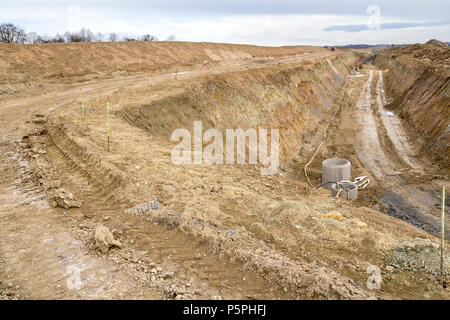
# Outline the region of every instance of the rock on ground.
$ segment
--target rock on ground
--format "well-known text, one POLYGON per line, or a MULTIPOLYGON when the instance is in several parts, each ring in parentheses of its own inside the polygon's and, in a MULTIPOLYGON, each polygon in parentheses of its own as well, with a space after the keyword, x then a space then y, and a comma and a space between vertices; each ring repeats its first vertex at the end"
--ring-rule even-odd
POLYGON ((116 246, 120 248, 122 247, 122 243, 117 240, 115 240, 113 235, 109 229, 110 228, 108 228, 104 226, 97 226, 95 230, 95 232, 94 239, 97 247, 101 252, 106 253, 108 252, 110 247, 112 246, 116 246))
POLYGON ((47 197, 49 202, 52 207, 57 207, 57 206, 61 207, 65 209, 74 208, 79 208, 82 206, 82 202, 80 200, 76 199, 74 195, 68 191, 63 188, 56 188, 58 189, 53 189, 47 190, 47 197))

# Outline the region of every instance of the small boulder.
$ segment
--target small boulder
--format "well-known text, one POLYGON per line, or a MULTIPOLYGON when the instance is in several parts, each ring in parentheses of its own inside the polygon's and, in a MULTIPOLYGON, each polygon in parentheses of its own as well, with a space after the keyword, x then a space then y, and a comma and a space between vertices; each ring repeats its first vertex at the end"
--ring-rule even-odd
POLYGON ((163 274, 162 277, 164 279, 170 279, 174 277, 174 272, 167 272, 163 274))
POLYGON ((389 265, 385 268, 387 272, 393 272, 394 271, 394 267, 390 265, 389 265))
POLYGON ((63 188, 58 188, 54 189, 51 189, 47 190, 47 196, 48 200, 52 207, 54 207, 58 206, 65 209, 75 208, 79 208, 82 206, 82 202, 80 200, 76 199, 74 195, 68 191, 63 188))
POLYGON ((122 247, 122 243, 117 240, 115 240, 113 235, 109 229, 110 228, 108 228, 104 226, 97 226, 95 230, 95 232, 94 239, 97 247, 101 252, 106 253, 108 252, 110 247, 112 246, 116 246, 120 248, 122 247))

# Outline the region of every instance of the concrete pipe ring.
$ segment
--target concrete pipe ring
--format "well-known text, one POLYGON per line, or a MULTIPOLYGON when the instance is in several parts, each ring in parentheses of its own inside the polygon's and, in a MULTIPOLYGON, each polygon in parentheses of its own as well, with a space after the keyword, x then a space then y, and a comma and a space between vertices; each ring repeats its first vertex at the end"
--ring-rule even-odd
POLYGON ((338 193, 341 188, 342 190, 339 195, 342 199, 351 201, 352 200, 356 200, 358 195, 358 188, 357 184, 354 183, 349 181, 342 181, 340 182, 331 184, 332 196, 335 197, 338 193))
POLYGON ((322 181, 323 187, 330 190, 333 183, 338 183, 338 182, 350 180, 351 170, 351 164, 349 160, 338 158, 330 158, 332 159, 327 159, 322 162, 322 181))

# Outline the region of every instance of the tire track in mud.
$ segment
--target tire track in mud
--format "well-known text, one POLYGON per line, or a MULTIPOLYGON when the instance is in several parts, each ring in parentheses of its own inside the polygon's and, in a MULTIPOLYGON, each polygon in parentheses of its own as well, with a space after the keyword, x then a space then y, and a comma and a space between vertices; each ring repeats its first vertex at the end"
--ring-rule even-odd
POLYGON ((424 166, 417 158, 418 151, 414 147, 409 141, 406 131, 404 130, 400 120, 393 112, 389 111, 385 108, 387 101, 385 94, 383 76, 383 72, 378 69, 378 80, 376 86, 376 101, 378 114, 386 131, 390 141, 393 143, 397 154, 410 168, 419 169, 424 166))
MULTIPOLYGON (((407 173, 411 170, 418 170, 425 171, 425 164, 423 160, 417 158, 416 150, 409 140, 397 116, 385 109, 386 101, 382 71, 378 69, 378 79, 375 93, 371 90, 374 70, 369 70, 369 76, 355 105, 355 117, 361 126, 356 142, 355 149, 358 157, 365 168, 373 174, 384 193, 380 200, 388 207, 386 213, 403 220, 437 236, 440 232, 440 219, 432 212, 439 204, 439 199, 432 191, 408 182, 407 177, 398 169, 407 165, 407 173), (387 146, 380 144, 380 138, 388 139, 390 145, 394 146, 392 150, 387 150, 387 146), (395 163, 393 159, 399 159, 402 163, 395 163), (376 109, 372 108, 375 104, 376 109)), ((448 227, 445 234, 450 237, 448 227)))
MULTIPOLYGON (((216 296, 232 299, 240 298, 245 299, 270 299, 285 298, 291 295, 287 292, 283 292, 282 288, 245 269, 243 265, 238 262, 233 262, 224 255, 220 257, 211 254, 207 245, 200 240, 175 230, 146 221, 137 216, 126 215, 122 211, 132 205, 122 198, 121 202, 112 194, 121 190, 108 190, 102 186, 109 183, 97 174, 88 178, 84 175, 77 164, 77 160, 72 158, 53 142, 47 150, 47 155, 52 163, 56 164, 60 173, 60 177, 75 195, 83 200, 84 204, 82 208, 70 210, 71 215, 81 217, 80 222, 85 221, 83 213, 93 214, 92 224, 103 224, 118 228, 126 225, 125 229, 131 229, 133 234, 124 240, 130 250, 140 252, 140 261, 151 261, 149 265, 155 262, 166 270, 171 270, 186 283, 189 283, 189 288, 180 289, 190 293, 188 298, 207 299, 216 296), (104 217, 108 217, 108 222, 103 221, 104 217)), ((167 298, 174 298, 174 293, 170 289, 172 282, 156 280, 143 282, 151 288, 159 290, 167 298)), ((122 259, 122 254, 118 253, 115 258, 119 257, 123 270, 131 275, 136 275, 133 269, 128 268, 129 261, 122 259)))
POLYGON ((384 165, 389 162, 389 161, 381 145, 379 135, 374 117, 372 111, 372 92, 371 90, 373 78, 373 70, 369 70, 369 76, 363 87, 362 91, 355 105, 357 122, 362 126, 356 140, 357 146, 355 149, 357 155, 361 162, 378 180, 382 180, 386 176, 392 176, 395 171, 389 166, 384 165))
POLYGON ((54 209, 48 208, 47 203, 42 201, 43 197, 42 191, 33 181, 32 170, 27 161, 19 157, 21 151, 19 146, 10 144, 0 147, 1 155, 0 161, 3 175, 0 185, 1 204, 0 209, 0 273, 2 281, 0 285, 0 291, 5 292, 8 299, 122 299, 121 291, 129 292, 132 297, 154 299, 160 296, 153 291, 144 290, 137 285, 132 278, 121 272, 111 263, 101 258, 88 254, 81 241, 75 239, 61 222, 54 209), (9 283, 13 284, 12 288, 2 289, 9 283))

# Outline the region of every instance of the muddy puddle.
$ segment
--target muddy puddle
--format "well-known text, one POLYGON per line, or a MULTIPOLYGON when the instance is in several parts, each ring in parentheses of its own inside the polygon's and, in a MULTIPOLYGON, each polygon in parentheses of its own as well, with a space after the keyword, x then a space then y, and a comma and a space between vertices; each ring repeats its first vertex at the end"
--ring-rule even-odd
MULTIPOLYGON (((409 204, 402 196, 391 191, 386 191, 380 199, 382 203, 386 206, 385 213, 396 218, 400 219, 417 227, 429 233, 439 236, 441 231, 440 226, 436 219, 424 214, 414 207, 409 204)), ((448 227, 445 227, 445 237, 450 240, 450 233, 448 227)))

